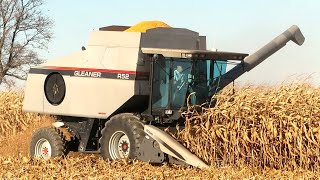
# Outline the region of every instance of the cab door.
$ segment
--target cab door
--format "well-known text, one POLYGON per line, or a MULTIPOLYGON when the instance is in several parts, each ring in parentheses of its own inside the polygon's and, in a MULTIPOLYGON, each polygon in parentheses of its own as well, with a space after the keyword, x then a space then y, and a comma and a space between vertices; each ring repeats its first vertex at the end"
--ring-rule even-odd
POLYGON ((170 75, 171 63, 170 59, 164 58, 162 58, 158 60, 153 62, 153 69, 152 90, 152 109, 167 109, 169 105, 169 99, 170 79, 170 75))

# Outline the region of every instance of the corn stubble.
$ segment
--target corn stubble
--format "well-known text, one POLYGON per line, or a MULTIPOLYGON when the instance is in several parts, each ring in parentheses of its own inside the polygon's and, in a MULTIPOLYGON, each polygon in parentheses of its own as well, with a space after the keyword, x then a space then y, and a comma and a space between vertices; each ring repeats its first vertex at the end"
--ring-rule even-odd
POLYGON ((249 167, 259 167, 264 168, 268 167, 280 169, 297 169, 301 168, 314 170, 318 169, 320 161, 320 89, 307 84, 291 84, 278 87, 256 87, 244 88, 238 91, 233 96, 231 89, 227 89, 215 97, 216 103, 215 107, 206 109, 202 109, 202 113, 196 112, 194 107, 189 107, 188 111, 183 115, 186 117, 186 128, 179 132, 178 138, 189 149, 211 165, 219 166, 244 164, 249 167))
POLYGON ((218 168, 216 167, 211 167, 205 170, 201 170, 196 168, 189 168, 173 165, 166 164, 159 166, 153 166, 147 163, 135 161, 131 162, 126 160, 112 161, 105 161, 101 158, 91 155, 80 155, 76 157, 58 158, 46 161, 32 159, 25 157, 0 157, 0 178, 3 179, 129 179, 127 180, 136 179, 276 179, 292 179, 317 178, 317 174, 311 171, 305 170, 284 171, 280 170, 242 167, 230 167, 232 166, 218 168))

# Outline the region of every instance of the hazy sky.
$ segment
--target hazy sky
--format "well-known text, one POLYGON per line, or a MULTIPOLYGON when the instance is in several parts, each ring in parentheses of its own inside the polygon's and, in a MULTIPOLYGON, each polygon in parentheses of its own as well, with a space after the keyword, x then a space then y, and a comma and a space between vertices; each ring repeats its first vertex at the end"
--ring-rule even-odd
POLYGON ((185 0, 137 1, 79 0, 75 1, 57 0, 49 0, 44 8, 47 14, 56 22, 53 31, 55 37, 51 43, 47 52, 43 53, 43 57, 50 59, 59 57, 80 50, 81 46, 86 44, 89 32, 103 26, 114 25, 132 25, 144 20, 158 20, 163 21, 174 27, 184 27, 199 32, 203 35, 207 35, 207 45, 208 49, 215 48, 222 51, 237 51, 251 54, 275 37, 294 24, 298 25, 306 38, 305 44, 301 47, 291 42, 284 48, 251 71, 242 77, 238 82, 270 83, 275 82, 281 82, 291 75, 310 74, 314 74, 314 78, 320 85, 320 60, 318 57, 318 53, 320 45, 320 1, 312 0, 270 0, 266 1, 250 0, 234 1, 228 0, 221 1, 211 0, 207 0, 189 1, 185 0))

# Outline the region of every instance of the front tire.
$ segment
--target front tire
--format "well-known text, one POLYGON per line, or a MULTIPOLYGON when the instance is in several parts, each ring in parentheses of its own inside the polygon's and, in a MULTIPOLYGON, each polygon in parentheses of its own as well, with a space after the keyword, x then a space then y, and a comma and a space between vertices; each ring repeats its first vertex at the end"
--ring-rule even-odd
POLYGON ((100 153, 104 159, 113 159, 111 160, 127 158, 132 159, 137 158, 137 151, 140 147, 142 141, 145 135, 143 130, 143 126, 138 117, 132 114, 128 113, 124 113, 113 116, 110 120, 106 122, 104 129, 102 131, 102 136, 100 140, 100 153))
POLYGON ((65 144, 66 142, 64 137, 62 133, 57 129, 53 127, 43 127, 45 128, 41 128, 35 132, 32 136, 30 147, 30 153, 31 157, 35 158, 46 159, 46 160, 51 158, 52 157, 56 157, 63 156, 67 154, 67 152, 65 144))

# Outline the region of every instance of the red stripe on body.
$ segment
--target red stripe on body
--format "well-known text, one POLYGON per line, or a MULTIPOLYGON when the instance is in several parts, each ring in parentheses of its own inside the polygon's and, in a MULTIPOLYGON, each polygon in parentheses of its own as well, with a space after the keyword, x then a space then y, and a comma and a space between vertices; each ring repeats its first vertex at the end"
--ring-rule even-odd
POLYGON ((57 70, 74 71, 82 71, 99 72, 112 73, 125 74, 138 75, 136 74, 143 75, 149 75, 149 72, 140 72, 124 70, 119 70, 105 69, 87 68, 71 67, 67 67, 49 66, 44 66, 43 69, 57 70))

